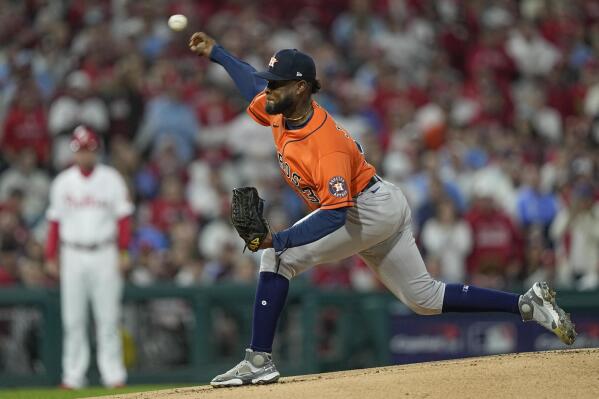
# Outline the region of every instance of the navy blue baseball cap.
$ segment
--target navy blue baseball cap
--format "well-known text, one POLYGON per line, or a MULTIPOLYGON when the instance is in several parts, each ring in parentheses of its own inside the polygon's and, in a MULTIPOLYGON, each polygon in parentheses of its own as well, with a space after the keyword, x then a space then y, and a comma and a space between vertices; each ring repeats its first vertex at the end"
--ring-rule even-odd
POLYGON ((313 81, 316 77, 316 71, 315 64, 312 58, 296 49, 284 49, 277 52, 270 60, 267 71, 259 72, 255 72, 254 75, 265 80, 271 81, 292 80, 300 80, 313 81))

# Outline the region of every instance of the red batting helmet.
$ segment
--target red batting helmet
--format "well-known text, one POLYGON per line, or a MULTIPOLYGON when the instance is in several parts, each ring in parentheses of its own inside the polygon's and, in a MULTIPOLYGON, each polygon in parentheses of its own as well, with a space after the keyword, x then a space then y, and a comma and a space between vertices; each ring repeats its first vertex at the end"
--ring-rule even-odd
POLYGON ((85 150, 96 151, 100 146, 100 142, 98 137, 96 133, 89 128, 83 125, 79 125, 74 129, 72 138, 70 143, 70 147, 73 152, 76 152, 83 149, 85 150))

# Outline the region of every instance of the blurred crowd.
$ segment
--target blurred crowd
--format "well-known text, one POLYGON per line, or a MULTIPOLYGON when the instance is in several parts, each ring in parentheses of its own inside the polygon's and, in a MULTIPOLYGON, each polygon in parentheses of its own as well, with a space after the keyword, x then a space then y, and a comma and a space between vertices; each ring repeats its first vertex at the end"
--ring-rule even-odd
MULTIPOLYGON (((305 207, 279 176, 270 129, 254 124, 244 111, 246 105, 222 67, 193 55, 187 48, 188 36, 199 29, 207 32, 232 53, 261 70, 278 48, 298 48, 314 56, 323 89, 316 98, 362 146, 382 177, 401 186, 411 203, 414 228, 431 274, 448 282, 462 281, 494 288, 507 288, 545 278, 560 287, 584 290, 599 286, 599 31, 599 2, 592 0, 429 0, 276 0, 249 1, 239 0, 77 0, 0 0, 0 285, 44 286, 54 284, 44 273, 45 213, 51 179, 72 161, 68 143, 73 128, 81 122, 102 135, 104 161, 116 167, 127 180, 136 208, 131 254, 136 264, 127 279, 137 286, 168 282, 186 286, 224 281, 253 282, 256 275, 260 254, 242 253, 242 242, 229 224, 230 189, 235 186, 255 185, 267 202, 267 216, 274 230, 284 229, 307 213, 305 207), (187 32, 171 32, 165 24, 169 14, 184 13, 190 20, 187 32)), ((302 277, 319 286, 369 290, 381 288, 358 257, 314 269, 302 277)))

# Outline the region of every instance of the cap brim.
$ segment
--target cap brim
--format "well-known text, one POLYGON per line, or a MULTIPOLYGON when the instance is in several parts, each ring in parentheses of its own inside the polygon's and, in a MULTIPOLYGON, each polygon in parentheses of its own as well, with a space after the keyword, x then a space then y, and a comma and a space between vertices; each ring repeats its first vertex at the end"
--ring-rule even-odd
POLYGON ((268 71, 264 71, 262 72, 254 72, 253 75, 259 78, 269 81, 277 81, 290 80, 289 78, 280 76, 272 73, 268 71))

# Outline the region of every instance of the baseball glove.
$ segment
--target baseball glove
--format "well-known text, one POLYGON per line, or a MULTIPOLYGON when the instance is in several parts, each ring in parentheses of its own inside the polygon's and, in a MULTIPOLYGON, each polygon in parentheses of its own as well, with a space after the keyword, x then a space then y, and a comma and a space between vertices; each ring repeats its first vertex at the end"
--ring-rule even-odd
POLYGON ((251 251, 256 252, 269 233, 269 226, 263 215, 264 200, 260 198, 256 188, 252 187, 233 188, 233 196, 231 206, 231 221, 241 238, 245 241, 246 245, 251 251))

